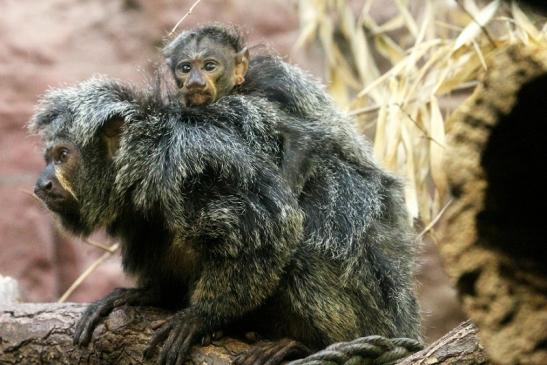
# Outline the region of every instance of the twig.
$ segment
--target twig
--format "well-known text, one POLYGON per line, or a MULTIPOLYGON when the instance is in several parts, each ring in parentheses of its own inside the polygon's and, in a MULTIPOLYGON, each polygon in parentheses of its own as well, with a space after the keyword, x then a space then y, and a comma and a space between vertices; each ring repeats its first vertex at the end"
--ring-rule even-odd
POLYGON ((394 104, 415 124, 415 125, 424 135, 427 139, 433 142, 443 149, 447 148, 442 144, 434 139, 433 137, 429 135, 428 131, 426 130, 421 126, 419 124, 412 116, 412 115, 405 110, 401 104, 397 103, 394 104))
POLYGON ((442 216, 444 214, 446 210, 453 201, 453 199, 450 199, 437 215, 435 217, 417 236, 417 240, 421 240, 426 233, 432 229, 442 216))
POLYGON ((66 300, 93 271, 101 264, 113 255, 113 253, 119 248, 119 242, 111 246, 107 252, 106 252, 98 259, 87 268, 74 282, 65 292, 60 298, 57 302, 62 303, 66 301, 66 300))
POLYGON ((379 105, 375 105, 371 106, 358 109, 353 110, 349 112, 348 111, 348 115, 353 116, 372 113, 376 112, 382 107, 379 105))
POLYGON ((115 248, 113 251, 112 247, 114 246, 108 246, 102 243, 97 242, 92 240, 88 238, 81 238, 81 239, 83 242, 92 246, 100 248, 108 252, 114 253, 115 252, 115 248))
POLYGON ((483 25, 478 22, 474 16, 461 2, 461 0, 456 0, 457 5, 471 18, 473 22, 474 22, 479 26, 481 30, 485 35, 488 40, 494 48, 497 48, 496 44, 494 40, 488 31, 483 25))
MULTIPOLYGON (((371 106, 370 106, 358 109, 355 109, 348 112, 348 115, 353 116, 355 116, 363 114, 370 114, 378 111, 381 107, 381 105, 373 105, 371 106)), ((412 98, 407 101, 407 105, 418 101, 417 97, 413 98, 412 98)), ((396 105, 400 105, 399 104, 395 103, 389 103, 388 106, 396 105)))
POLYGON ((186 17, 190 15, 194 9, 201 1, 202 0, 196 0, 193 4, 189 9, 187 13, 178 21, 168 35, 169 38, 176 30, 180 24, 184 21, 186 17))

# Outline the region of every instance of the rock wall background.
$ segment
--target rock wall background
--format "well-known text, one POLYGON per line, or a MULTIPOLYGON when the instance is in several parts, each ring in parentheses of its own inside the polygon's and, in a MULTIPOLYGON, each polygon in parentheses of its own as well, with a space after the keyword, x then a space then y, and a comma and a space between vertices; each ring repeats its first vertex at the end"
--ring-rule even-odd
MULTIPOLYGON (((137 83, 144 82, 160 59, 158 50, 170 29, 188 10, 194 1, 174 0, 49 0, 0 0, 0 207, 0 274, 16 278, 20 283, 24 301, 55 301, 85 268, 104 252, 98 249, 66 236, 57 228, 49 213, 31 194, 35 180, 43 164, 38 140, 26 132, 25 125, 39 96, 50 87, 68 85, 86 79, 97 73, 137 83)), ((255 0, 203 0, 178 30, 211 20, 238 24, 246 30, 249 44, 264 43, 321 78, 321 54, 314 50, 292 50, 299 33, 296 2, 288 0, 261 1, 255 0)), ((418 279, 427 338, 435 339, 453 327, 463 318, 457 302, 437 259, 436 249, 431 243, 425 245, 418 279)), ((117 257, 101 265, 68 300, 73 301, 89 301, 104 295, 115 286, 131 285, 131 279, 124 277, 117 257)), ((389 16, 390 7, 379 7, 377 17, 389 16)), ((103 243, 109 243, 100 233, 95 239, 103 243)))

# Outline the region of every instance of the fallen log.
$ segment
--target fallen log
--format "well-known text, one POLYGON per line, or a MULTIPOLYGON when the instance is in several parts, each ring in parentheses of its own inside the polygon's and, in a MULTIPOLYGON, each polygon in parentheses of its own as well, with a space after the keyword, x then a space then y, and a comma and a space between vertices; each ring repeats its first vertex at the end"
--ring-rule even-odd
MULTIPOLYGON (((148 343, 155 328, 170 316, 170 312, 148 307, 121 307, 115 310, 96 328, 90 346, 80 347, 72 345, 72 334, 75 324, 85 308, 86 304, 59 304, 55 303, 35 304, 25 303, 0 306, 0 363, 4 365, 27 364, 78 364, 82 365, 109 364, 154 364, 157 359, 144 360, 142 354, 148 343)), ((485 355, 478 343, 475 326, 466 322, 427 348, 400 363, 406 365, 427 359, 426 364, 487 364, 485 355)), ((235 339, 225 337, 207 346, 194 346, 188 364, 203 365, 223 365, 231 364, 232 359, 240 353, 247 350, 250 345, 235 339)))

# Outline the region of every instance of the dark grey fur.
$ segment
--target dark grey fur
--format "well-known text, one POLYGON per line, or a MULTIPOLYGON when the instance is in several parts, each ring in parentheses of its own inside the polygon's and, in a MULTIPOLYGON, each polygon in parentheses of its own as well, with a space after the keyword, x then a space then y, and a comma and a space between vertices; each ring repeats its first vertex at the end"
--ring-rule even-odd
MULTIPOLYGON (((176 101, 165 103, 159 102, 155 91, 141 93, 114 81, 95 79, 74 87, 49 92, 42 100, 30 124, 31 131, 40 132, 46 145, 68 140, 80 147, 82 160, 74 191, 81 205, 77 217, 61 217, 67 227, 76 232, 86 234, 102 226, 122 241, 124 270, 137 276, 140 286, 157 294, 159 305, 169 304, 203 319, 207 332, 226 326, 249 326, 269 337, 286 337, 297 339, 314 350, 335 342, 373 334, 386 336, 420 338, 419 314, 412 283, 415 243, 403 200, 401 184, 371 162, 369 148, 342 116, 337 116, 327 104, 326 110, 306 110, 308 102, 302 99, 292 107, 305 113, 325 113, 324 117, 299 125, 298 113, 284 111, 274 102, 259 96, 232 95, 204 108, 186 109, 176 101), (279 125, 297 126, 307 140, 309 170, 297 200, 280 176, 281 142, 274 132, 279 125), (100 136, 101 128, 114 117, 122 117, 126 121, 117 155, 112 162, 108 161, 100 136), (325 118, 338 118, 340 126, 325 122, 325 118)), ((323 102, 324 95, 312 93, 301 96, 323 102)))
MULTIPOLYGON (((367 146, 357 136, 354 129, 349 127, 348 116, 340 112, 321 84, 303 70, 285 62, 279 57, 268 54, 251 55, 249 67, 244 83, 234 88, 231 93, 249 96, 260 96, 274 103, 286 113, 271 131, 282 137, 283 152, 280 157, 281 172, 293 190, 298 194, 306 180, 314 163, 310 158, 316 155, 314 148, 327 148, 333 153, 338 153, 358 164, 368 165, 370 153, 367 146)), ((245 40, 237 27, 217 23, 213 23, 182 32, 163 48, 162 53, 173 76, 181 56, 191 40, 212 39, 220 47, 231 48, 235 54, 245 48, 245 40)))

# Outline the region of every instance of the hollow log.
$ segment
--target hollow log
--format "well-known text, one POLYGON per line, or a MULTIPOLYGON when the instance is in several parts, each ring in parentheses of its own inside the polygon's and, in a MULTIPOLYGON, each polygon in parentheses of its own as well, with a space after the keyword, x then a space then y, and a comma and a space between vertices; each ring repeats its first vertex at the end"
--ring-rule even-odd
POLYGON ((456 284, 465 311, 480 330, 481 341, 492 361, 498 364, 547 364, 547 245, 543 227, 545 214, 544 207, 547 200, 547 175, 544 170, 547 162, 547 45, 502 48, 487 62, 488 68, 480 85, 471 97, 448 119, 450 144, 446 167, 452 194, 454 199, 446 213, 441 226, 440 251, 447 271, 456 284))

